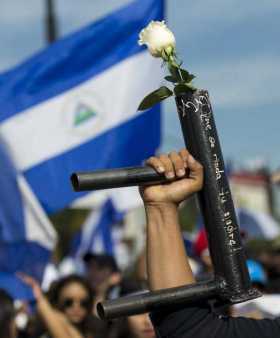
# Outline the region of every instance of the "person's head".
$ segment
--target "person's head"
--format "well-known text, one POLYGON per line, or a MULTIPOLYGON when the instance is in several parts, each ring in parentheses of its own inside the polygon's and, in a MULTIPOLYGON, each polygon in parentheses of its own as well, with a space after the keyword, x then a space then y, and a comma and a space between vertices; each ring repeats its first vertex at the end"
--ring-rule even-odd
POLYGON ((131 334, 131 337, 136 338, 154 338, 155 336, 155 332, 148 314, 144 313, 145 314, 140 314, 128 317, 127 320, 128 329, 131 334))
POLYGON ((15 311, 13 303, 13 300, 7 292, 1 289, 0 290, 0 338, 15 338, 17 334, 16 332, 15 317, 15 311))
POLYGON ((65 277, 54 283, 49 293, 49 296, 51 303, 65 314, 72 324, 79 326, 83 325, 83 324, 92 313, 93 305, 93 293, 91 288, 87 281, 83 278, 77 275, 70 275, 65 277))
POLYGON ((101 285, 105 280, 109 278, 111 274, 119 271, 117 264, 113 256, 106 254, 98 254, 86 253, 83 258, 85 263, 86 269, 86 276, 89 282, 94 289, 97 289, 99 285, 101 285))
MULTIPOLYGON (((146 313, 127 317, 121 322, 119 323, 118 334, 114 336, 117 338, 155 338, 155 332, 148 314, 146 313)), ((147 289, 147 282, 144 280, 128 279, 124 279, 120 285, 120 297, 144 293, 147 289)))

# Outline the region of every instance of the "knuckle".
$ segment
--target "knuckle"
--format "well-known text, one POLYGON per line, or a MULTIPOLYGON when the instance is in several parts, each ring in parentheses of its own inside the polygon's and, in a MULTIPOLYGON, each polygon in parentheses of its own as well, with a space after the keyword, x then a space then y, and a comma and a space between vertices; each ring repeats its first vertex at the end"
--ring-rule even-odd
POLYGON ((171 151, 169 154, 170 157, 177 157, 178 155, 176 151, 171 151))
POLYGON ((177 152, 171 152, 169 156, 172 161, 175 165, 181 165, 179 164, 183 163, 182 159, 177 152))
POLYGON ((186 148, 183 148, 179 151, 182 155, 187 156, 188 154, 188 152, 186 148))
POLYGON ((163 154, 159 155, 159 157, 160 160, 164 160, 168 159, 168 156, 166 154, 163 154))

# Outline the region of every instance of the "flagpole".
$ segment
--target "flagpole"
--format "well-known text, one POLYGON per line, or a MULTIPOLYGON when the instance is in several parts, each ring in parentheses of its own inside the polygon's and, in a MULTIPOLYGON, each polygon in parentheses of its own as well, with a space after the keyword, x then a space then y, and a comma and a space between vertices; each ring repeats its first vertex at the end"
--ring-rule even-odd
POLYGON ((55 9, 53 0, 46 0, 45 4, 46 8, 45 23, 45 34, 47 43, 49 44, 53 42, 57 39, 57 23, 55 13, 55 9))

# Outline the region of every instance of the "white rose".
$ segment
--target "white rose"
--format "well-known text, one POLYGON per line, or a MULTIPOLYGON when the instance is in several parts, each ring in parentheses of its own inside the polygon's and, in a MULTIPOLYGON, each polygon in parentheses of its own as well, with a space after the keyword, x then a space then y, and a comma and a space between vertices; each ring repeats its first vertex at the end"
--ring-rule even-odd
POLYGON ((169 55, 172 54, 175 48, 175 38, 173 34, 167 27, 164 22, 156 21, 151 21, 147 27, 141 30, 138 41, 139 45, 143 45, 143 44, 147 45, 148 49, 152 56, 157 57, 161 57, 163 50, 169 55))

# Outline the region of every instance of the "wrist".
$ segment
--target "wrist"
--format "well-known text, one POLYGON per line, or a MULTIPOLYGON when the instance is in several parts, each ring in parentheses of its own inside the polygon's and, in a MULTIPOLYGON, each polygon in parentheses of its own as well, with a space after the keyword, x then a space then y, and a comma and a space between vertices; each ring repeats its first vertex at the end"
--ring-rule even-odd
POLYGON ((174 203, 165 203, 159 202, 161 203, 155 202, 157 203, 149 203, 145 204, 145 208, 147 220, 147 225, 151 224, 165 227, 173 227, 175 222, 176 224, 178 221, 178 205, 174 203))
POLYGON ((179 204, 172 202, 147 202, 145 203, 144 204, 145 208, 147 211, 152 210, 157 210, 162 212, 173 211, 177 211, 179 204))

